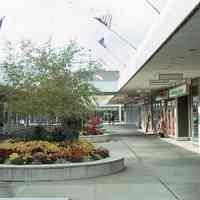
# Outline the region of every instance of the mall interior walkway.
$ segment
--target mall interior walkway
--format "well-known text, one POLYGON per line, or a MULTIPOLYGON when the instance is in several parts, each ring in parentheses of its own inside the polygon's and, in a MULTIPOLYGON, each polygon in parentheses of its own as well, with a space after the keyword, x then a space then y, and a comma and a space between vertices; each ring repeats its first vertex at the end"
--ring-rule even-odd
POLYGON ((128 132, 132 132, 132 136, 116 137, 113 141, 102 144, 98 144, 109 148, 112 154, 124 156, 126 160, 126 164, 127 168, 122 172, 114 175, 85 180, 81 180, 61 182, 17 183, 0 184, 0 197, 12 196, 19 197, 71 197, 72 200, 154 200, 200 200, 200 155, 187 151, 180 147, 168 143, 153 135, 146 136, 142 133, 138 133, 136 129, 121 127, 113 127, 113 131, 128 132))

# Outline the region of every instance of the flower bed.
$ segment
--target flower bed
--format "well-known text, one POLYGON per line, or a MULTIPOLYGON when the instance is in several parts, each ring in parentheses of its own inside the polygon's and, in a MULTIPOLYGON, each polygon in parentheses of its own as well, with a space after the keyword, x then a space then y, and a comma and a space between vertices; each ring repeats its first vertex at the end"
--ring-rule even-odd
POLYGON ((104 133, 102 120, 98 117, 94 117, 91 119, 86 123, 84 128, 82 129, 81 134, 82 135, 86 136, 91 135, 102 135, 104 133))
POLYGON ((61 142, 57 142, 37 141, 17 142, 10 140, 0 143, 0 164, 13 164, 17 165, 32 164, 47 164, 58 163, 75 162, 79 162, 96 160, 100 160, 104 158, 109 157, 109 151, 103 147, 97 148, 91 143, 86 141, 81 140, 72 142, 67 141, 61 142))

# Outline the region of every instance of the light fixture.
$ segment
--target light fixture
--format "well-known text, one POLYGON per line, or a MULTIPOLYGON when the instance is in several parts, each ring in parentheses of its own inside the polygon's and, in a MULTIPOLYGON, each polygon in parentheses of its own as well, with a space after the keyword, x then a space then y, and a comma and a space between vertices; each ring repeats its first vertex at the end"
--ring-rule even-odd
POLYGON ((167 65, 163 65, 162 69, 165 70, 167 70, 173 67, 173 65, 169 64, 165 64, 167 65))
POLYGON ((151 80, 149 81, 150 85, 168 85, 169 84, 169 80, 151 80))
POLYGON ((140 99, 140 96, 136 96, 134 97, 136 100, 140 99))
POLYGON ((137 93, 141 93, 143 91, 141 89, 137 89, 136 91, 137 93))
POLYGON ((197 49, 193 48, 187 50, 191 52, 197 51, 197 49))
POLYGON ((159 74, 159 80, 183 80, 183 73, 166 73, 164 74, 159 74))

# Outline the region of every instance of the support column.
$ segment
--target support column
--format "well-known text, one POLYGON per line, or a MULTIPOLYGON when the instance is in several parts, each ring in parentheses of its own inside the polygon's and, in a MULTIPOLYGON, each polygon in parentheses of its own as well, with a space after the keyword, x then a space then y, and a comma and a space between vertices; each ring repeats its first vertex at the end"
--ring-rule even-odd
POLYGON ((119 116, 119 121, 121 124, 122 120, 122 114, 121 116, 122 112, 121 106, 120 104, 118 108, 119 116))

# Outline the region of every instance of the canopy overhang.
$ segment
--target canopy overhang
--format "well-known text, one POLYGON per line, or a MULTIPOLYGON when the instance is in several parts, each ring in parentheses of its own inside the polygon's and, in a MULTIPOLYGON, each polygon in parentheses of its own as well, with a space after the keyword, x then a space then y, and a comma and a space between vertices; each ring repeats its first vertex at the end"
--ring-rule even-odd
POLYGON ((185 83, 190 83, 190 80, 200 76, 200 58, 199 54, 200 50, 200 42, 199 38, 200 32, 200 12, 199 7, 200 1, 194 0, 192 1, 188 1, 181 5, 179 1, 173 1, 169 3, 167 8, 160 19, 160 21, 148 35, 144 43, 137 54, 136 58, 132 60, 128 67, 120 72, 119 87, 119 92, 109 102, 114 103, 118 102, 123 103, 129 101, 127 96, 147 96, 156 91, 161 90, 185 83), (124 96, 124 101, 122 97, 122 96, 124 96))

